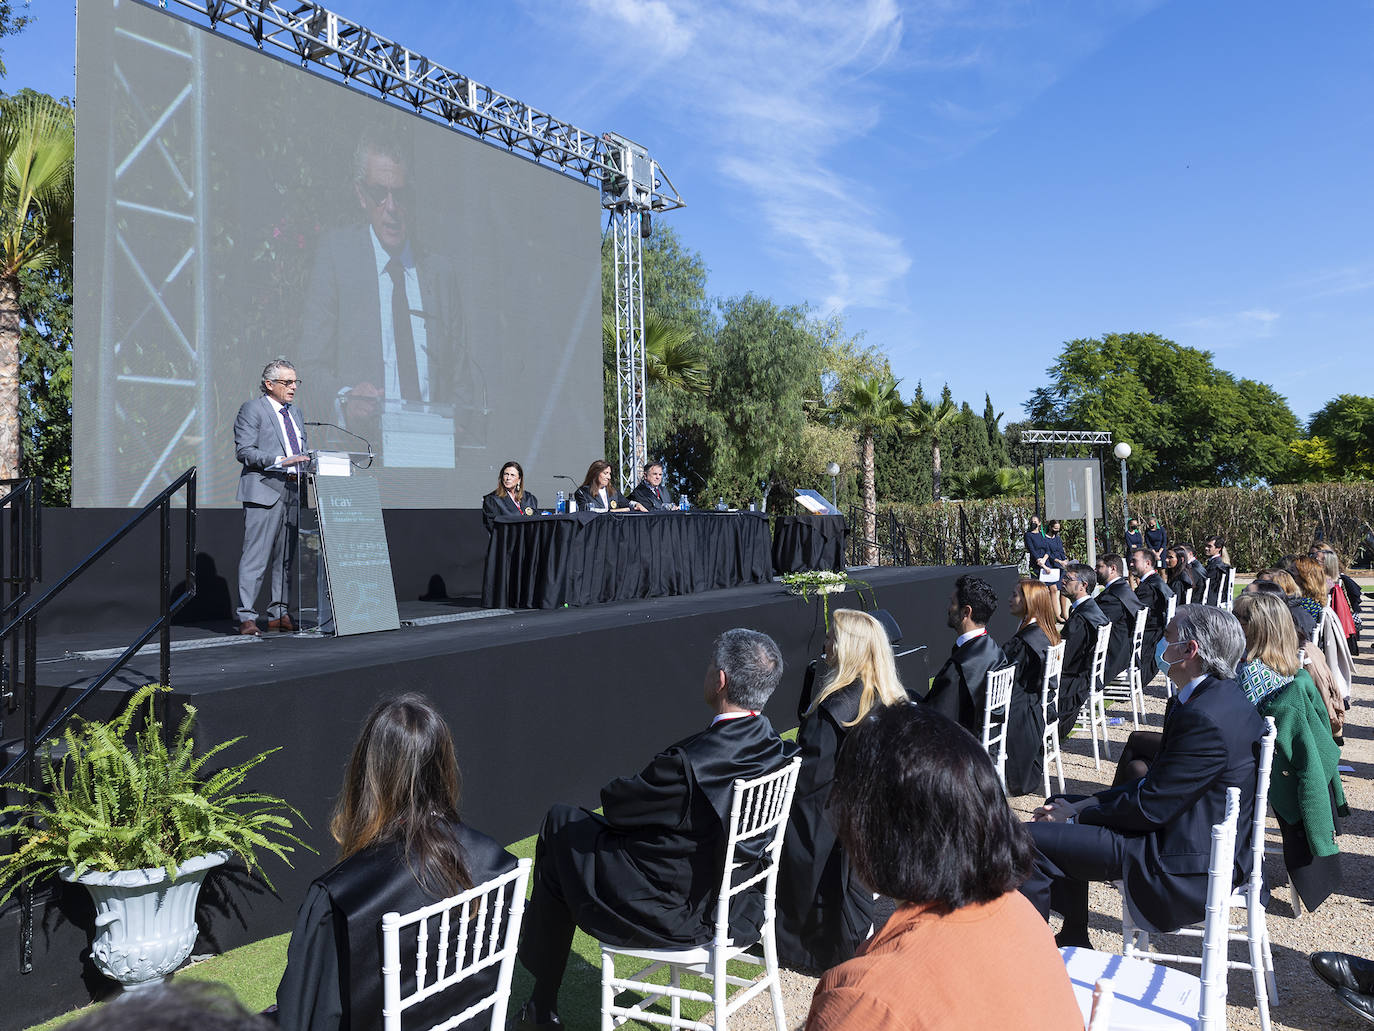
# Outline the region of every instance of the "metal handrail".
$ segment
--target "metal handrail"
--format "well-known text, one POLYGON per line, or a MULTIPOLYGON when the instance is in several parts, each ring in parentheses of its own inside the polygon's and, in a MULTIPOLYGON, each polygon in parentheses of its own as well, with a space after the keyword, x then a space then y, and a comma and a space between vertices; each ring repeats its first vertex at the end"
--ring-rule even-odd
POLYGON ((25 686, 27 715, 24 752, 0 771, 0 782, 7 780, 21 763, 31 759, 36 744, 54 735, 85 701, 108 682, 154 635, 160 631, 160 683, 170 685, 171 618, 195 596, 196 490, 196 467, 192 467, 180 476, 32 604, 0 630, 0 640, 8 641, 18 627, 37 627, 37 617, 51 601, 155 511, 160 515, 160 615, 143 632, 56 717, 37 736, 30 732, 35 720, 36 686, 32 677, 27 677, 25 686), (186 492, 185 589, 175 600, 170 597, 171 573, 171 498, 185 486, 186 492))

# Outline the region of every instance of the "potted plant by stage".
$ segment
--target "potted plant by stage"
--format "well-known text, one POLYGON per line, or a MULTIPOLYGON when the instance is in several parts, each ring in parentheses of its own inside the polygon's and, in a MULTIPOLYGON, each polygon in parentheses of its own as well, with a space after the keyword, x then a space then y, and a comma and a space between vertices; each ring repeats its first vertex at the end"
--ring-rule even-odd
POLYGON ((236 855, 271 886, 257 859, 258 849, 267 851, 287 862, 295 844, 310 850, 292 831, 292 818, 303 819, 294 808, 276 796, 239 790, 247 774, 278 749, 262 752, 241 763, 209 772, 215 757, 242 739, 237 737, 196 754, 192 733, 196 709, 189 704, 170 744, 154 711, 155 695, 169 688, 149 684, 136 692, 122 713, 109 723, 75 719, 58 742, 51 741, 43 758, 44 787, 4 785, 25 799, 0 810, 0 816, 19 821, 0 832, 0 838, 11 837, 15 851, 0 858, 1 903, 19 887, 56 873, 64 880, 84 884, 96 903, 94 959, 98 969, 130 990, 157 984, 187 959, 196 940, 195 904, 206 873, 236 855))
POLYGON ((829 595, 853 588, 862 596, 864 589, 869 592, 870 601, 876 601, 872 587, 868 582, 852 577, 845 571, 814 570, 785 573, 779 578, 789 593, 800 596, 804 601, 809 601, 812 595, 819 595, 822 601, 824 624, 828 632, 829 595))

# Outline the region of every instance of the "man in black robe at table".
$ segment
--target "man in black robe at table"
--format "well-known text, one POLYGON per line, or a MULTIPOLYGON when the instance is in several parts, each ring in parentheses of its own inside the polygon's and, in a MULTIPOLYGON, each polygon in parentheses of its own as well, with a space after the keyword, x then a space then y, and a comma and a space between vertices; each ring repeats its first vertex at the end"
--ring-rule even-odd
POLYGON ((997 608, 996 592, 986 581, 971 575, 962 575, 957 581, 949 603, 948 626, 958 633, 951 656, 937 674, 922 704, 931 706, 981 738, 987 687, 987 673, 1006 664, 1001 648, 987 633, 986 625, 997 608))
POLYGON ((630 494, 630 500, 639 503, 649 512, 676 509, 677 505, 672 499, 670 492, 663 484, 664 470, 662 462, 652 461, 644 467, 643 478, 630 494))
MULTIPOLYGON (((534 979, 532 997, 519 1012, 514 1025, 521 1029, 558 1029, 557 1000, 576 926, 612 947, 681 948, 706 944, 714 938, 715 903, 722 873, 733 781, 756 778, 781 768, 796 748, 781 740, 761 711, 782 676, 781 650, 769 636, 751 630, 733 629, 717 638, 705 678, 704 697, 715 715, 709 727, 664 749, 638 775, 610 781, 601 791, 602 815, 560 804, 549 810, 536 849, 532 896, 525 915, 519 958, 534 979)), ((736 941, 756 939, 763 916, 762 896, 732 907, 731 935, 736 941)))
POLYGON ((1112 680, 1130 665, 1136 615, 1144 606, 1131 587, 1128 579, 1124 576, 1125 564, 1122 555, 1111 553, 1099 558, 1097 572, 1104 587, 1096 600, 1101 611, 1112 623, 1111 639, 1108 650, 1105 674, 1108 681, 1112 680))
POLYGON ((1060 592, 1070 600, 1071 610, 1061 633, 1066 646, 1058 696, 1059 736, 1062 741, 1073 731, 1079 711, 1090 693, 1093 655, 1099 628, 1110 623, 1092 596, 1097 584, 1097 576, 1092 567, 1082 563, 1071 563, 1065 568, 1059 584, 1060 592))
POLYGON ((1173 592, 1155 570, 1153 551, 1140 546, 1129 554, 1131 565, 1139 580, 1135 593, 1137 597, 1149 611, 1140 659, 1142 684, 1147 685, 1152 681, 1157 671, 1155 652, 1156 645, 1167 624, 1169 604, 1173 597, 1173 592))

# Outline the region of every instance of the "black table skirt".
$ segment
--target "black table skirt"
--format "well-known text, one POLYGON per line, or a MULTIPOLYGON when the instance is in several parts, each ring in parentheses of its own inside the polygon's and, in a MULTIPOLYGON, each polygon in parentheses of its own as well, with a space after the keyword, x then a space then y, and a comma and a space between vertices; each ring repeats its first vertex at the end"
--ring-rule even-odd
POLYGON ((564 605, 580 606, 617 600, 685 594, 771 580, 773 569, 768 521, 762 513, 695 512, 608 514, 581 512, 568 515, 498 517, 494 522, 484 575, 483 604, 487 607, 518 608, 555 608, 564 605))
POLYGON ((845 567, 845 550, 846 540, 845 521, 843 515, 807 515, 775 516, 773 522, 772 561, 776 574, 811 570, 843 571, 845 567))

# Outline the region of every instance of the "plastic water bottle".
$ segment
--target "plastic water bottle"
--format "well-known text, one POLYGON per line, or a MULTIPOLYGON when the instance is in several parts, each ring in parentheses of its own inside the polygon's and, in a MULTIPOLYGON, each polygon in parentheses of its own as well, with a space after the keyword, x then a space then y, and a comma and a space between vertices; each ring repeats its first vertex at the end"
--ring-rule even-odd
POLYGON ((565 491, 559 490, 556 494, 556 512, 561 514, 567 512, 567 500, 565 491))
POLYGON ((722 512, 727 511, 727 506, 723 498, 724 497, 720 497, 716 506, 716 510, 722 512))
POLYGON ((690 507, 687 495, 684 493, 679 496, 679 510, 683 512, 689 511, 690 507))

